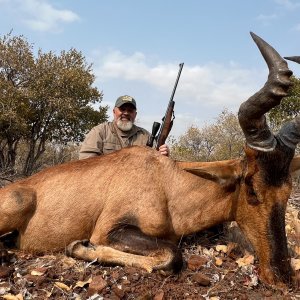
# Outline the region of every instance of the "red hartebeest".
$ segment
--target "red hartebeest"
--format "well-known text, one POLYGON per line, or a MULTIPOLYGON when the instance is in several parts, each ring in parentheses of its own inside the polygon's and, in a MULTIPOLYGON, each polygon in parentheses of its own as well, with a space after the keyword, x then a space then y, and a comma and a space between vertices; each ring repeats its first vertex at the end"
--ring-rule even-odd
POLYGON ((260 279, 269 284, 288 282, 292 273, 288 255, 284 220, 287 201, 291 191, 290 172, 299 168, 299 159, 292 162, 295 148, 300 139, 300 116, 285 124, 277 135, 273 135, 267 126, 264 114, 280 103, 281 99, 285 96, 291 83, 290 79, 291 73, 286 62, 273 48, 256 35, 251 33, 269 67, 269 77, 264 87, 240 106, 239 121, 246 138, 245 155, 243 159, 205 163, 177 163, 153 150, 145 147, 132 147, 107 155, 73 162, 49 168, 24 180, 11 184, 0 190, 0 235, 14 230, 19 231, 18 246, 22 249, 32 251, 60 250, 66 248, 71 256, 91 261, 97 258, 100 262, 137 266, 150 271, 154 269, 167 269, 180 270, 182 263, 182 257, 177 245, 178 240, 184 236, 226 221, 236 221, 255 249, 260 265, 260 279))

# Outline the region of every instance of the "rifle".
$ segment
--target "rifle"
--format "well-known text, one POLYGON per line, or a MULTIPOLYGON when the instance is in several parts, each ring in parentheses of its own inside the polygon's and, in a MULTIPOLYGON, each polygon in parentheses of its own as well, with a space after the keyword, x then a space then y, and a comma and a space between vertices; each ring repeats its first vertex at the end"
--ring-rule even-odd
POLYGON ((180 63, 179 66, 179 70, 173 91, 169 102, 168 105, 165 115, 162 120, 162 126, 160 126, 161 124, 157 122, 153 122, 152 132, 150 136, 146 145, 152 147, 153 145, 154 140, 158 140, 157 141, 156 149, 158 150, 160 146, 164 144, 170 132, 173 125, 173 121, 175 118, 174 111, 174 107, 175 103, 173 99, 175 94, 178 83, 184 63, 180 63), (156 135, 159 129, 160 129, 159 133, 156 138, 156 135))

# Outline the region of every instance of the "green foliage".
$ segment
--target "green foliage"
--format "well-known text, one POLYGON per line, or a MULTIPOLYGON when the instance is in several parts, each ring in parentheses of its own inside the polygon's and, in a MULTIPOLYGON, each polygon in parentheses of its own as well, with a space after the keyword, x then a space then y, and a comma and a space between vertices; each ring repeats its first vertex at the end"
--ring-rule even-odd
POLYGON ((99 106, 103 95, 92 85, 95 79, 91 65, 87 64, 82 54, 75 49, 63 51, 58 55, 52 52, 44 53, 40 50, 34 58, 33 48, 23 36, 13 36, 9 34, 0 39, 0 167, 2 171, 7 170, 14 171, 19 142, 25 143, 28 149, 23 151, 23 175, 29 175, 34 171, 36 162, 45 151, 47 143, 65 144, 70 141, 75 142, 81 141, 88 130, 97 124, 107 120, 107 107, 101 107, 96 111, 93 106, 99 106))
POLYGON ((292 79, 293 84, 289 90, 289 95, 283 99, 279 105, 275 107, 268 113, 268 117, 270 124, 271 128, 275 130, 278 130, 284 122, 285 122, 292 119, 299 114, 300 108, 300 79, 293 76, 292 79))
POLYGON ((238 122, 237 116, 225 109, 218 117, 215 123, 211 125, 207 125, 202 128, 199 128, 195 126, 191 126, 184 135, 180 136, 178 140, 171 141, 171 150, 172 158, 179 160, 194 161, 205 161, 229 159, 241 156, 244 143, 244 138, 238 122))

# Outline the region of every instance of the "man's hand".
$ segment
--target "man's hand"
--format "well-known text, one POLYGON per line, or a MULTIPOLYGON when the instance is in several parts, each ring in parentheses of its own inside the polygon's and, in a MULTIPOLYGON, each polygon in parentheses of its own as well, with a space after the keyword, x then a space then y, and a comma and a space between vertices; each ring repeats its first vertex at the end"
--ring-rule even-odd
POLYGON ((160 146, 158 152, 159 150, 160 154, 167 156, 169 156, 169 149, 167 145, 165 144, 164 144, 160 146))

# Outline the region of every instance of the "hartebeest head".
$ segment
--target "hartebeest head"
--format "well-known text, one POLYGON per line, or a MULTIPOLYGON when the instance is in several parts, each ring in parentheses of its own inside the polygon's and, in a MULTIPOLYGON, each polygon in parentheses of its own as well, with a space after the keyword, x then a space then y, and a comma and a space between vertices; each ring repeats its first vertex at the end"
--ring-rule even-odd
MULTIPOLYGON (((279 280, 288 281, 291 273, 290 267, 287 262, 288 258, 286 243, 285 224, 285 211, 288 198, 291 190, 290 165, 294 155, 295 149, 300 140, 300 116, 284 124, 276 135, 271 132, 266 121, 265 113, 280 103, 283 97, 287 96, 288 90, 291 85, 290 77, 292 74, 285 60, 279 55, 275 49, 253 33, 251 33, 252 37, 260 50, 269 68, 269 77, 264 87, 241 105, 238 114, 240 124, 246 139, 246 156, 244 162, 244 173, 242 178, 240 200, 244 204, 237 207, 237 221, 244 232, 251 238, 254 230, 260 230, 269 236, 269 240, 252 239, 255 249, 259 243, 265 243, 265 259, 270 262, 271 267, 277 275, 279 280), (253 218, 254 221, 244 222, 244 218, 253 218), (262 224, 261 220, 266 220, 266 224, 262 224)), ((265 279, 269 277, 267 267, 263 275, 265 279)))
MULTIPOLYGON (((267 124, 265 114, 279 103, 288 94, 288 90, 292 83, 290 79, 292 74, 285 60, 267 43, 252 32, 251 35, 263 56, 269 68, 269 74, 268 79, 263 88, 241 104, 238 115, 240 125, 244 133, 246 141, 245 156, 242 160, 235 160, 224 162, 200 163, 196 164, 183 162, 177 164, 182 168, 201 177, 217 182, 227 190, 236 194, 232 201, 231 220, 236 220, 245 235, 251 242, 258 255, 261 266, 261 276, 265 282, 273 283, 279 281, 289 282, 292 271, 289 263, 285 230, 285 214, 286 206, 292 187, 290 173, 300 167, 300 159, 293 160, 295 149, 300 140, 300 116, 284 124, 277 134, 273 134, 267 124)), ((290 60, 300 62, 300 57, 294 57, 290 60)))

